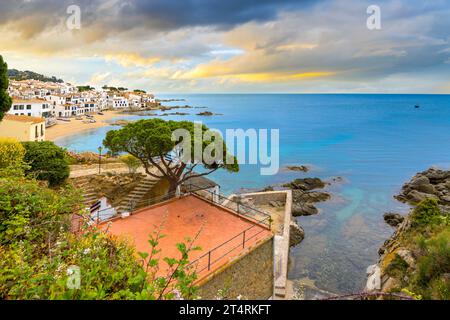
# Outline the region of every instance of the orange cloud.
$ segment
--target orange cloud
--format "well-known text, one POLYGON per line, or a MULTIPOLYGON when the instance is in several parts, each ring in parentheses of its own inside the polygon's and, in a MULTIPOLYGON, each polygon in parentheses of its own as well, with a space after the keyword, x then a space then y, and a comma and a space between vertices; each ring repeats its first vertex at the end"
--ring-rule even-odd
POLYGON ((136 66, 149 66, 161 60, 161 58, 157 57, 144 57, 136 53, 119 53, 115 54, 107 54, 104 58, 108 61, 115 61, 121 65, 125 67, 136 66))

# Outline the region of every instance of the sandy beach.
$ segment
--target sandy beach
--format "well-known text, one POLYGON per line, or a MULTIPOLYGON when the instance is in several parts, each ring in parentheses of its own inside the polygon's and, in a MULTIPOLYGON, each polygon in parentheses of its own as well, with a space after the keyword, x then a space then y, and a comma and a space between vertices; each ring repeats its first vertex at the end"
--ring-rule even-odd
POLYGON ((93 116, 96 121, 95 123, 84 123, 83 120, 77 120, 71 117, 70 122, 60 121, 58 120, 56 125, 53 126, 46 129, 46 140, 53 141, 61 137, 78 133, 85 130, 90 129, 101 127, 109 125, 106 121, 111 119, 119 115, 121 111, 103 111, 104 115, 93 114, 93 116))

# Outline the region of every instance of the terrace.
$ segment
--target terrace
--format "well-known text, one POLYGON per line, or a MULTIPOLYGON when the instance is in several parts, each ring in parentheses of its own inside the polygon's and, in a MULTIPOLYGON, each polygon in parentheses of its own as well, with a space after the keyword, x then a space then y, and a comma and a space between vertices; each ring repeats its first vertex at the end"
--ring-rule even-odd
MULTIPOLYGON (((186 192, 180 197, 170 197, 162 202, 136 210, 129 216, 123 218, 117 217, 107 222, 101 222, 100 227, 108 230, 111 234, 128 239, 136 248, 137 252, 150 252, 150 247, 148 241, 149 235, 160 228, 165 237, 161 239, 159 246, 161 250, 160 257, 179 257, 179 253, 176 248, 176 244, 182 242, 188 237, 195 240, 194 245, 200 247, 201 251, 193 251, 190 256, 191 265, 199 277, 199 281, 241 256, 273 236, 270 227, 270 216, 241 204, 237 204, 228 199, 219 202, 221 196, 215 198, 209 197, 207 190, 192 192, 186 192)), ((167 265, 161 260, 159 273, 164 276, 167 272, 167 265)))

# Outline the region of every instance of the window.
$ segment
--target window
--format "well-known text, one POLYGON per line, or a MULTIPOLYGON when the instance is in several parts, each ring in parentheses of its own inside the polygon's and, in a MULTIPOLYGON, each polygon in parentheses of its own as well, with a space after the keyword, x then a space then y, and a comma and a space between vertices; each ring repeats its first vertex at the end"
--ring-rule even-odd
POLYGON ((38 138, 39 137, 38 132, 38 126, 35 126, 35 138, 38 138))
POLYGON ((27 110, 31 110, 31 105, 28 105, 26 106, 27 110))
POLYGON ((44 127, 42 123, 41 125, 41 136, 45 135, 44 134, 44 127))
POLYGON ((28 116, 31 116, 31 113, 28 113, 28 116))

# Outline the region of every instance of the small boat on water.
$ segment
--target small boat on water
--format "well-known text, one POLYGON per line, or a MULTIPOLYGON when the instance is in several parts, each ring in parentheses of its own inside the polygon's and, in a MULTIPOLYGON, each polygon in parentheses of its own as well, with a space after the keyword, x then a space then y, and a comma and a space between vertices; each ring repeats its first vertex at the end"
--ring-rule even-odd
POLYGON ((103 112, 99 112, 96 114, 100 115, 104 115, 104 113, 103 112))
POLYGON ((70 122, 71 120, 67 118, 57 118, 57 120, 66 122, 70 122))
POLYGON ((82 120, 84 119, 80 116, 78 116, 74 119, 78 120, 82 120))
POLYGON ((85 114, 86 118, 92 119, 94 117, 91 115, 86 114, 86 116, 85 114))
POLYGON ((415 108, 420 108, 420 106, 419 105, 415 105, 415 108))

